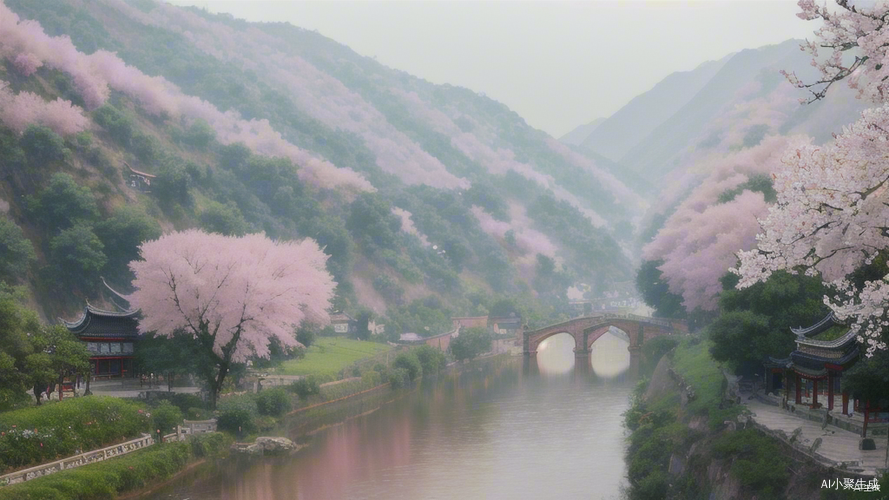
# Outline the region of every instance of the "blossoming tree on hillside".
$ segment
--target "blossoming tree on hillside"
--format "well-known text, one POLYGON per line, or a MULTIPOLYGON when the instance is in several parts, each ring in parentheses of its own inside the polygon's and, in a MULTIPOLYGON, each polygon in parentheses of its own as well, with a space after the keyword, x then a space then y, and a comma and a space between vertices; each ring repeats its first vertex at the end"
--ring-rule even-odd
POLYGON ((822 98, 832 84, 844 79, 864 97, 879 105, 865 111, 857 122, 845 128, 832 144, 821 146, 802 144, 787 149, 782 161, 783 165, 773 176, 778 202, 762 220, 757 249, 739 253, 740 265, 736 271, 741 277, 738 287, 743 288, 764 280, 774 271, 804 268, 809 275, 819 274, 833 286, 837 293, 826 301, 840 319, 849 319, 866 344, 869 355, 887 347, 883 333, 889 323, 889 275, 856 286, 846 276, 889 249, 889 197, 887 191, 889 176, 889 39, 889 4, 882 0, 868 7, 857 7, 847 0, 837 0, 840 9, 833 13, 809 0, 800 0, 801 19, 823 19, 825 25, 817 31, 818 41, 805 43, 802 48, 813 54, 815 66, 823 73, 820 81, 807 84, 788 74, 791 82, 812 92, 814 100, 822 98), (825 59, 818 53, 821 47, 833 51, 825 59))
POLYGON ((153 331, 164 336, 190 335, 206 360, 200 374, 208 386, 213 407, 226 376, 234 363, 244 362, 249 356, 268 357, 270 339, 277 339, 283 346, 294 347, 301 345, 293 335, 294 326, 306 322, 321 324, 329 323, 328 308, 336 286, 325 267, 327 258, 314 240, 306 239, 299 242, 275 242, 261 234, 231 237, 191 230, 171 233, 141 245, 140 254, 143 260, 131 262, 130 267, 135 275, 134 286, 138 289, 129 297, 131 305, 141 310, 143 317, 138 327, 142 333, 153 331))

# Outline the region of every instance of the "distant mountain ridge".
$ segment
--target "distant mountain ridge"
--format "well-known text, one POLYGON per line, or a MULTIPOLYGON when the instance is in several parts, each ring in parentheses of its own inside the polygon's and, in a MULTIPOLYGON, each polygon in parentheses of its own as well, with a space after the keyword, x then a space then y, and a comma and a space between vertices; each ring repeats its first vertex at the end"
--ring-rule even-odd
POLYGON ((569 132, 565 134, 558 139, 562 143, 574 146, 580 146, 597 128, 601 124, 608 119, 604 117, 601 117, 589 123, 581 125, 569 132))
POLYGON ((766 135, 807 134, 819 143, 829 140, 842 124, 853 121, 865 106, 845 85, 833 88, 827 99, 800 107, 798 100, 807 96, 805 91, 793 88, 780 74, 780 70, 793 71, 803 80, 812 81, 817 75, 810 63, 811 57, 799 49, 800 40, 789 40, 779 44, 741 51, 716 61, 703 64, 691 72, 671 74, 648 92, 639 96, 597 127, 580 146, 598 153, 650 180, 656 180, 688 165, 697 157, 710 153, 721 153, 755 145, 766 135))
POLYGON ((641 143, 658 125, 672 116, 695 96, 722 68, 735 54, 731 54, 717 61, 710 61, 703 63, 693 70, 685 72, 676 72, 669 75, 648 91, 634 98, 627 104, 600 124, 580 145, 612 160, 618 162, 632 149, 641 143))

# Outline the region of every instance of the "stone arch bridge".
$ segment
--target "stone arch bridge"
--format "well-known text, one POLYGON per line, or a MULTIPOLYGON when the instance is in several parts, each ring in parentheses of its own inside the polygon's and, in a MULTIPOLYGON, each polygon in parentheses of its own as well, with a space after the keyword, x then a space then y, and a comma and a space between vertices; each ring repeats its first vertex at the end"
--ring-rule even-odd
POLYGON ((631 364, 638 363, 638 355, 644 342, 658 336, 689 333, 686 321, 672 319, 647 317, 628 314, 602 314, 604 315, 585 316, 534 330, 527 330, 523 332, 523 353, 530 357, 536 356, 538 347, 543 341, 552 336, 562 333, 567 333, 575 339, 575 352, 578 357, 589 356, 592 344, 608 331, 610 327, 614 327, 626 333, 629 338, 629 349, 631 356, 631 364))

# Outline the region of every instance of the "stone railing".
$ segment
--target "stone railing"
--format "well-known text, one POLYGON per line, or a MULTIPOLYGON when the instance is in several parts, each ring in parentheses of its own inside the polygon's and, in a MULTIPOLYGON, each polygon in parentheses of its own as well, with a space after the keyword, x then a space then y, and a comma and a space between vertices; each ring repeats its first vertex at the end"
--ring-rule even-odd
MULTIPOLYGON (((0 476, 0 486, 19 483, 65 470, 102 461, 138 450, 154 444, 154 439, 151 435, 143 433, 141 437, 116 445, 80 454, 8 474, 0 476)), ((202 433, 215 432, 217 427, 215 418, 210 420, 196 421, 184 420, 183 425, 177 426, 176 432, 162 436, 162 442, 185 441, 189 435, 202 433)))
POLYGON ((37 466, 0 476, 0 485, 14 484, 19 483, 58 472, 102 461, 138 450, 154 444, 153 438, 148 434, 143 433, 141 437, 116 445, 80 454, 37 466))
POLYGON ((217 423, 216 419, 211 419, 209 420, 199 420, 201 421, 184 420, 179 429, 180 434, 196 434, 214 432, 217 430, 217 423))

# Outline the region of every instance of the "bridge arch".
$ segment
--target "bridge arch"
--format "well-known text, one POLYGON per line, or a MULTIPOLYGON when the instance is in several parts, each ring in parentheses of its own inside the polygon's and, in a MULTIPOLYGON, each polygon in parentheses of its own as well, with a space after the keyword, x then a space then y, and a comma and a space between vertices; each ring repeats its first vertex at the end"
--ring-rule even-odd
POLYGON ((629 349, 632 358, 637 357, 645 341, 658 336, 679 334, 688 332, 687 324, 683 321, 655 318, 633 315, 625 315, 608 314, 604 315, 586 316, 532 330, 523 331, 523 351, 526 356, 535 356, 540 343, 550 337, 559 333, 567 333, 575 339, 575 353, 579 356, 588 356, 593 343, 613 326, 627 334, 630 342, 629 349))

